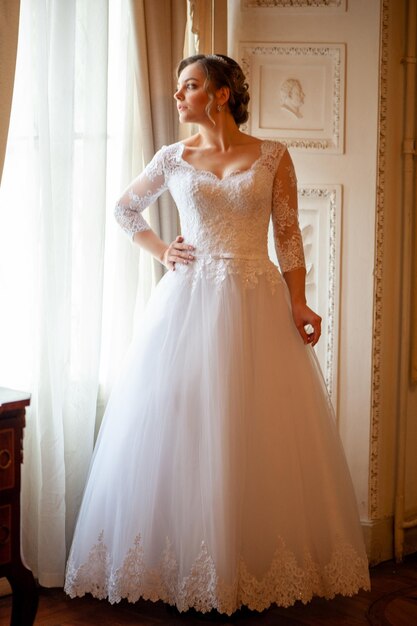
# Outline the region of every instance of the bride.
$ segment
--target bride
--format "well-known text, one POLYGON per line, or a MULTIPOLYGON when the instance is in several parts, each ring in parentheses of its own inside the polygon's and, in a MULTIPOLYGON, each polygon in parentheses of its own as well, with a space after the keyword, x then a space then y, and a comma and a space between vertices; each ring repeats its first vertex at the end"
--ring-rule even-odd
POLYGON ((120 198, 114 214, 130 238, 160 260, 169 269, 155 290, 109 402, 94 453, 67 566, 65 590, 72 597, 88 594, 111 601, 162 600, 184 611, 192 607, 204 613, 213 609, 229 615, 243 606, 260 611, 275 603, 282 606, 308 601, 315 595, 331 598, 338 594, 350 595, 369 587, 368 567, 352 484, 313 347, 320 337, 320 317, 307 306, 305 296, 305 264, 297 214, 297 186, 292 160, 283 143, 259 140, 238 130, 247 119, 248 89, 238 63, 223 55, 197 55, 180 61, 175 98, 181 123, 197 123, 199 132, 185 141, 162 147, 120 198), (166 189, 172 194, 180 214, 182 233, 169 245, 157 238, 140 213, 166 189), (280 270, 268 259, 267 231, 271 218, 280 270))

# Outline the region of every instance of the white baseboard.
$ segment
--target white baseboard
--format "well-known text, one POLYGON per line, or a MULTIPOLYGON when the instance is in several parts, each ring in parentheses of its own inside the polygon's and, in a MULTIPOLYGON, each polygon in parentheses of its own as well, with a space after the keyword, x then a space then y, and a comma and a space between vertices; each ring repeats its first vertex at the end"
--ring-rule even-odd
MULTIPOLYGON (((361 521, 361 525, 363 530, 366 549, 371 566, 395 558, 394 545, 394 518, 391 516, 383 519, 368 521, 361 521)), ((405 530, 404 541, 404 555, 412 554, 417 552, 417 527, 405 530)))
POLYGON ((368 557, 371 566, 392 559, 394 555, 393 524, 393 517, 388 517, 378 520, 362 521, 361 524, 364 534, 365 544, 368 557))

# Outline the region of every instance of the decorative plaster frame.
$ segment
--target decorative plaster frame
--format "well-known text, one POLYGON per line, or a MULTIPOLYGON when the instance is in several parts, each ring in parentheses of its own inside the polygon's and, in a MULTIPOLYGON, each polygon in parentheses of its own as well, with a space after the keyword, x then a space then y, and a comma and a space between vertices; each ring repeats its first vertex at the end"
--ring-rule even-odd
POLYGON ((322 11, 342 12, 346 11, 346 0, 241 0, 241 6, 242 10, 249 9, 277 9, 281 12, 295 12, 299 13, 322 11))
MULTIPOLYGON (((307 269, 306 291, 309 303, 323 317, 322 330, 322 338, 315 349, 324 377, 327 389, 337 414, 338 368, 338 336, 339 322, 341 235, 342 215, 342 185, 300 185, 298 189, 299 211, 299 220, 303 238, 307 269)), ((271 228, 269 238, 269 254, 273 261, 278 262, 274 248, 271 228)))
POLYGON ((315 288, 316 294, 315 302, 311 302, 323 318, 321 342, 317 345, 316 352, 321 365, 326 385, 334 407, 337 412, 338 368, 338 342, 339 320, 340 286, 341 229, 342 219, 342 185, 304 185, 299 187, 298 193, 299 201, 299 219, 304 238, 307 269, 307 278, 306 282, 307 296, 311 284, 309 280, 310 266, 309 260, 318 264, 315 288), (311 228, 311 220, 308 215, 312 211, 316 212, 318 225, 317 232, 312 234, 316 244, 316 250, 312 259, 308 248, 309 244, 314 247, 314 242, 309 242, 308 232, 311 228))
POLYGON ((251 111, 249 122, 242 128, 261 138, 277 138, 288 146, 297 150, 341 154, 344 150, 344 112, 345 44, 273 43, 242 43, 240 47, 240 56, 243 70, 251 88, 251 111), (296 89, 306 90, 306 98, 297 101, 293 108, 284 101, 285 86, 291 83, 298 85, 296 89), (276 89, 276 100, 271 101, 270 81, 276 79, 281 87, 276 89), (262 92, 267 84, 269 88, 262 99, 262 92))

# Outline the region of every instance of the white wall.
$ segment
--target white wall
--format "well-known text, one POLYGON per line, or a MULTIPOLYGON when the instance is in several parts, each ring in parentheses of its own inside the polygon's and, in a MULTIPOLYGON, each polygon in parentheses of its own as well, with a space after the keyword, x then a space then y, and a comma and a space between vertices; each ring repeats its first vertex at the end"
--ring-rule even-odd
POLYGON ((343 185, 342 211, 339 345, 337 366, 339 379, 337 410, 339 428, 350 467, 362 520, 369 519, 369 461, 371 404, 374 265, 375 245, 376 179, 378 136, 380 0, 349 0, 346 12, 310 8, 307 12, 297 9, 267 8, 245 9, 240 0, 229 0, 229 54, 238 59, 241 42, 280 43, 290 42, 319 44, 328 43, 346 43, 345 106, 345 154, 331 154, 294 150, 292 152, 300 186, 307 184, 343 185))

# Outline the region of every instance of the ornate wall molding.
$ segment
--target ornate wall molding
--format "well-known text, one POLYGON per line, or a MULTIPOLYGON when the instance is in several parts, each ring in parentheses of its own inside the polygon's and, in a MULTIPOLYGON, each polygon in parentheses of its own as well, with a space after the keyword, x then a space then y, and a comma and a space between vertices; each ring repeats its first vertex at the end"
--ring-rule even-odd
POLYGON ((242 43, 240 49, 241 64, 249 84, 251 92, 250 119, 243 129, 261 138, 277 138, 288 146, 297 150, 318 152, 343 153, 344 147, 344 107, 345 44, 277 43, 242 43))
POLYGON ((378 158, 377 185, 375 254, 374 285, 374 305, 373 328, 372 357, 371 423, 370 434, 369 509, 370 518, 376 520, 379 516, 379 504, 378 500, 379 484, 380 409, 381 401, 381 352, 383 281, 384 230, 385 202, 386 148, 387 128, 387 99, 388 77, 388 46, 389 24, 389 0, 382 0, 382 6, 380 40, 380 79, 378 158))
POLYGON ((315 305, 323 318, 323 337, 322 354, 318 353, 327 388, 335 409, 337 408, 338 358, 338 340, 340 285, 340 254, 342 189, 340 185, 319 186, 313 185, 299 186, 298 194, 299 200, 300 224, 303 231, 303 238, 306 245, 307 279, 307 295, 311 285, 310 273, 312 264, 316 265, 316 271, 313 281, 317 294, 315 305), (320 281, 316 282, 320 270, 320 281), (310 229, 311 237, 306 233, 310 229))

